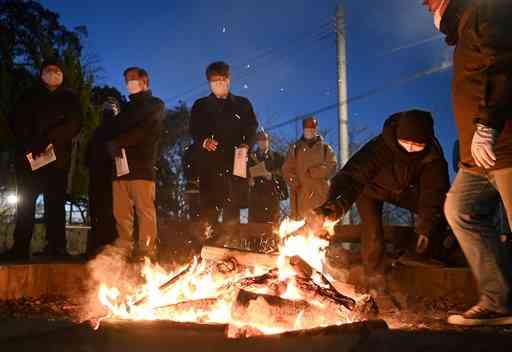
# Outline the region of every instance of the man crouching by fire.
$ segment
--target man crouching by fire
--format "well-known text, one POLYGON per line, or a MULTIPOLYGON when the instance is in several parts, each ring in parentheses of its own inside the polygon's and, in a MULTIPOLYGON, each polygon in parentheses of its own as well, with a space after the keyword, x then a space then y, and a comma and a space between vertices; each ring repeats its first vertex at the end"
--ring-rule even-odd
POLYGON ((334 221, 344 216, 355 202, 361 219, 362 228, 361 251, 366 281, 363 287, 373 294, 383 294, 387 292, 385 282, 385 248, 382 218, 383 203, 387 202, 418 214, 415 229, 418 236, 416 250, 420 257, 427 259, 437 255, 437 249, 442 248, 443 236, 446 232, 447 227, 443 212, 443 205, 449 185, 448 167, 441 147, 434 134, 433 119, 430 111, 412 110, 394 114, 385 121, 382 133, 363 146, 337 174, 332 180, 328 200, 314 212, 321 216, 316 218, 315 224, 320 219, 334 221))

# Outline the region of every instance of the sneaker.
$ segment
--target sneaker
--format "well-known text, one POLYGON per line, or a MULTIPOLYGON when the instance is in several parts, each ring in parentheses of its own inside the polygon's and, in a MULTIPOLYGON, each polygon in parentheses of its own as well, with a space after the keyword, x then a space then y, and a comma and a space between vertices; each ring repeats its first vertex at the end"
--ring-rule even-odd
POLYGON ((494 312, 478 304, 461 314, 456 314, 448 316, 448 323, 453 325, 468 326, 495 326, 512 325, 512 312, 508 313, 502 313, 494 312))

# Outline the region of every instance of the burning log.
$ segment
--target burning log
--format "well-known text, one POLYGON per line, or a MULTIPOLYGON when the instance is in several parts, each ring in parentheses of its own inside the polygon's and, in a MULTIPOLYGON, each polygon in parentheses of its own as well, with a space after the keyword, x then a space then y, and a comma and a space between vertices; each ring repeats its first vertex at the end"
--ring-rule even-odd
POLYGON ((201 258, 205 260, 218 261, 224 261, 230 258, 234 258, 239 264, 246 266, 261 266, 271 268, 277 267, 278 255, 257 253, 228 248, 215 247, 211 246, 204 246, 201 251, 201 258))
POLYGON ((351 310, 355 307, 356 301, 353 299, 340 293, 336 289, 324 275, 313 268, 299 256, 294 256, 289 259, 289 263, 297 275, 296 280, 297 287, 301 290, 305 297, 309 299, 316 299, 324 303, 333 303, 341 305, 351 310), (311 279, 313 275, 316 275, 326 287, 323 287, 317 284, 311 279))
POLYGON ((287 330, 300 329, 317 326, 333 324, 339 320, 341 316, 336 311, 327 311, 318 307, 314 306, 303 300, 289 300, 277 296, 258 294, 243 290, 240 290, 231 311, 231 316, 241 325, 246 325, 262 330, 266 328, 270 328, 278 332, 287 330))
MULTIPOLYGON (((189 264, 186 268, 176 275, 161 285, 159 286, 159 290, 162 291, 162 292, 171 287, 176 283, 185 275, 190 271, 193 265, 189 264)), ((139 306, 147 302, 148 298, 148 296, 146 295, 137 300, 134 304, 134 306, 139 306)))
POLYGON ((184 316, 188 313, 195 318, 200 320, 206 318, 209 313, 211 312, 214 307, 220 300, 216 298, 208 298, 197 300, 187 301, 169 305, 158 307, 154 309, 155 315, 160 318, 169 319, 169 317, 178 316, 184 316))

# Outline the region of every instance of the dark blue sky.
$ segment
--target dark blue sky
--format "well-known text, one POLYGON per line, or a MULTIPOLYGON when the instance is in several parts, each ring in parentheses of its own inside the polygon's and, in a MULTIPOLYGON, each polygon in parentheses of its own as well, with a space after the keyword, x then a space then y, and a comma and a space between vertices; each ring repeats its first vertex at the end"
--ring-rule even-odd
MULTIPOLYGON (((44 0, 42 4, 59 13, 67 26, 87 25, 89 37, 86 47, 87 53, 97 56, 104 71, 101 83, 113 85, 125 92, 122 76, 123 69, 134 64, 147 68, 151 76, 153 93, 164 99, 169 106, 177 105, 180 99, 192 104, 195 99, 208 93, 203 71, 209 62, 221 59, 233 65, 233 92, 251 99, 261 124, 266 127, 335 103, 337 82, 334 19, 337 0, 180 0, 141 0, 78 1, 44 0)), ((349 98, 382 87, 375 95, 349 104, 350 123, 353 128, 369 128, 362 139, 379 132, 386 117, 395 112, 415 107, 431 110, 434 114, 437 133, 445 149, 446 156, 450 159, 455 132, 450 99, 451 69, 446 70, 398 85, 388 84, 450 61, 451 55, 441 38, 427 40, 436 36, 431 17, 421 5, 422 0, 344 0, 347 16, 347 50, 349 98)), ((318 115, 323 129, 329 129, 328 140, 337 147, 337 114, 335 108, 318 115)), ((297 126, 293 124, 278 131, 282 135, 295 136, 297 126)))

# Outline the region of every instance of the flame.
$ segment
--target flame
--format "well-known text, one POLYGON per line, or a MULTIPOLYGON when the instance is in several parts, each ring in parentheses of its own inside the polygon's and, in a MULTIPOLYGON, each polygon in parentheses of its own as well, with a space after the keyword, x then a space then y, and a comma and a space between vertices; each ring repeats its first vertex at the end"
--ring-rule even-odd
MULTIPOLYGON (((237 321, 232 315, 232 309, 239 289, 235 286, 243 280, 268 273, 268 268, 258 267, 244 269, 241 273, 236 270, 227 274, 213 269, 211 263, 194 258, 190 265, 170 272, 146 259, 140 272, 145 282, 134 292, 123 292, 118 288, 102 281, 98 290, 98 299, 102 306, 109 312, 109 316, 120 319, 143 320, 155 320, 162 319, 183 322, 218 323, 241 327, 248 324, 237 321), (205 307, 192 304, 187 308, 189 302, 200 302, 205 299, 205 307), (168 287, 164 285, 177 276, 178 280, 168 287)), ((299 256, 318 272, 322 274, 326 250, 329 243, 325 238, 320 238, 306 228, 304 221, 294 221, 287 219, 279 226, 280 245, 277 264, 278 274, 277 285, 285 288, 278 293, 281 298, 296 301, 306 300, 297 284, 296 273, 289 264, 289 257, 299 256)), ((268 317, 259 307, 254 307, 255 317, 249 326, 265 334, 274 334, 289 330, 303 329, 309 326, 305 322, 305 310, 301 311, 287 328, 274 326, 268 322, 268 317)), ((253 289, 252 292, 263 294, 272 294, 267 287, 253 289)), ((319 274, 314 272, 312 279, 320 286, 324 285, 319 274)), ((339 324, 347 322, 348 317, 337 317, 334 323, 339 324)), ((324 229, 328 231, 333 229, 335 223, 324 223, 324 229)), ((321 308, 324 303, 308 300, 308 303, 321 308)))

